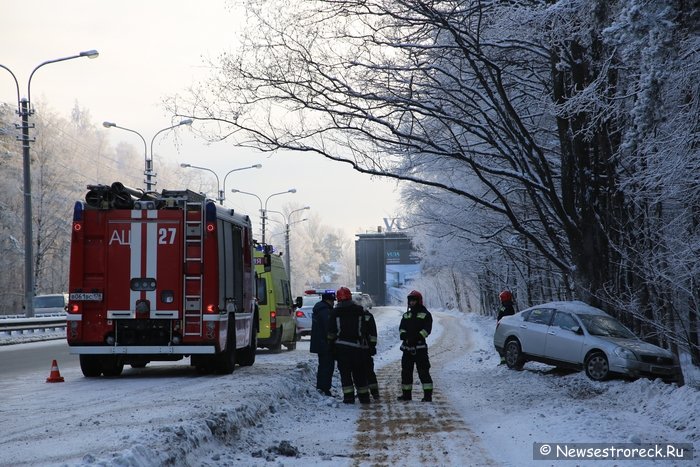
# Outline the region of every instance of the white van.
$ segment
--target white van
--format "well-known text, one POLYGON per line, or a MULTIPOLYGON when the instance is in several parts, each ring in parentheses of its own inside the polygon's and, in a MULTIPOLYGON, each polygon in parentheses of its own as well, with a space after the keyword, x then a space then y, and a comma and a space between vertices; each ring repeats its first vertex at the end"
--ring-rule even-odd
POLYGON ((33 303, 34 313, 36 316, 45 315, 52 315, 64 313, 66 312, 66 307, 68 304, 68 294, 47 294, 45 295, 38 295, 33 298, 33 303))

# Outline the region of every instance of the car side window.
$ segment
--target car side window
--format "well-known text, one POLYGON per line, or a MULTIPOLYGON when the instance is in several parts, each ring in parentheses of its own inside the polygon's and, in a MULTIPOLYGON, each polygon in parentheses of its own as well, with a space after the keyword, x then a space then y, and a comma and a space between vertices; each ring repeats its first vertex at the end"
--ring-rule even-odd
POLYGON ((552 322, 552 326, 556 326, 569 331, 574 331, 574 328, 578 328, 580 327, 576 320, 568 313, 560 311, 557 311, 552 322))
POLYGON ((533 309, 529 315, 526 319, 527 322, 542 324, 548 325, 551 319, 552 313, 552 309, 533 309))

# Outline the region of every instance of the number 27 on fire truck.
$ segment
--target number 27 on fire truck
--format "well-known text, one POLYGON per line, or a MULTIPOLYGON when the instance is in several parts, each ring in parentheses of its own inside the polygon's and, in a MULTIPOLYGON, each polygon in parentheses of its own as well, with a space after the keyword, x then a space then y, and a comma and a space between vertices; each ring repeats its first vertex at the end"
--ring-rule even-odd
POLYGON ((74 209, 71 245, 67 338, 70 354, 79 354, 82 373, 87 377, 120 375, 126 363, 138 369, 151 361, 175 361, 190 356, 190 363, 202 372, 231 373, 236 365, 252 365, 255 359, 257 324, 252 232, 250 219, 189 190, 166 190, 146 193, 115 182, 110 186, 102 185, 90 186, 84 202, 77 202, 74 209))

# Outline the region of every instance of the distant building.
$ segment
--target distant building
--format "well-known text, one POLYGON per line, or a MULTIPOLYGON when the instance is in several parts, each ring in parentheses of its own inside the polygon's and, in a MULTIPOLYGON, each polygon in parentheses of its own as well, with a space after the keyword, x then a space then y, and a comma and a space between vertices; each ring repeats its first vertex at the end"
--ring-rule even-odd
POLYGON ((379 228, 377 233, 356 234, 358 238, 355 242, 356 262, 356 290, 369 294, 376 305, 400 304, 405 301, 405 288, 410 287, 410 283, 421 275, 420 260, 409 238, 403 232, 383 232, 379 228))

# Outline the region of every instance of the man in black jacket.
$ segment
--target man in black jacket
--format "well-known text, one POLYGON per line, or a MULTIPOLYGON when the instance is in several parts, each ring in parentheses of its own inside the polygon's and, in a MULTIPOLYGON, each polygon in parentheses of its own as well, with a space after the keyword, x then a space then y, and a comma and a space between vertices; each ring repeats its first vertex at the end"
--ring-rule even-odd
POLYGON ((373 356, 376 355, 377 340, 377 331, 376 322, 371 312, 365 308, 364 311, 364 320, 367 327, 368 339, 363 348, 365 355, 365 364, 368 386, 371 394, 374 400, 379 400, 379 389, 377 377, 374 368, 373 356))
POLYGON ((422 294, 415 290, 408 293, 408 307, 401 320, 399 332, 399 336, 402 341, 401 350, 403 351, 401 376, 402 394, 398 399, 404 401, 412 401, 413 372, 415 364, 424 393, 423 402, 432 402, 433 382, 429 372, 430 365, 426 340, 432 329, 432 316, 423 304, 422 294))
POLYGON ((350 289, 341 286, 336 293, 337 304, 335 308, 331 311, 328 336, 329 344, 334 348, 342 385, 344 403, 351 404, 355 403, 355 388, 357 392, 357 396, 361 403, 370 403, 370 396, 367 381, 365 353, 363 347, 369 339, 369 335, 364 317, 364 309, 352 301, 350 289))
POLYGON ((328 396, 332 396, 331 389, 335 361, 328 343, 327 338, 330 320, 330 314, 334 304, 335 298, 335 294, 331 292, 326 292, 321 295, 321 301, 315 304, 313 309, 310 348, 310 352, 318 355, 317 379, 316 388, 319 392, 328 396))

